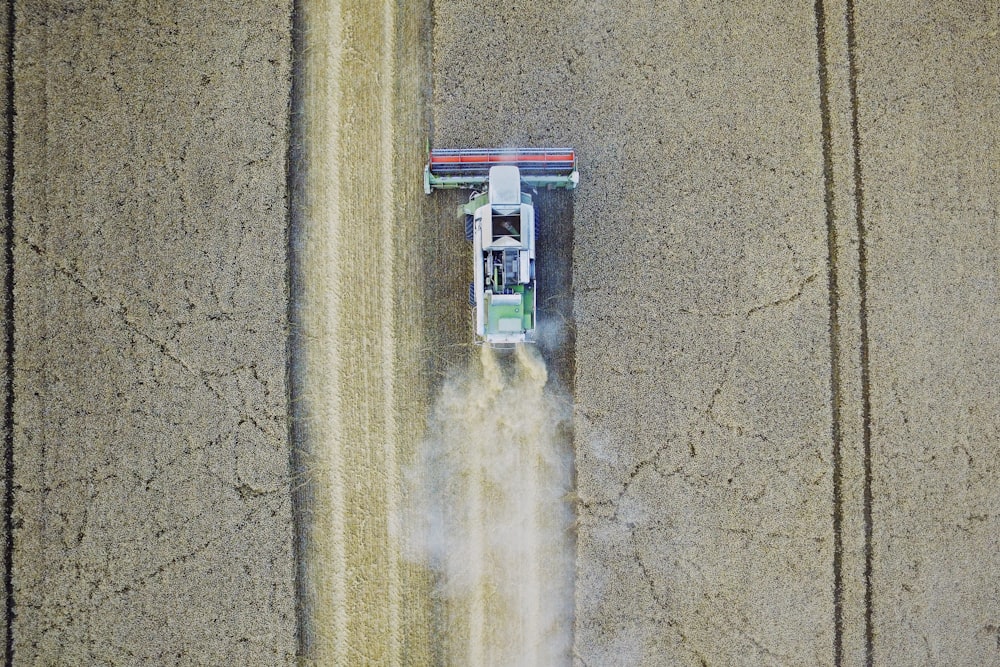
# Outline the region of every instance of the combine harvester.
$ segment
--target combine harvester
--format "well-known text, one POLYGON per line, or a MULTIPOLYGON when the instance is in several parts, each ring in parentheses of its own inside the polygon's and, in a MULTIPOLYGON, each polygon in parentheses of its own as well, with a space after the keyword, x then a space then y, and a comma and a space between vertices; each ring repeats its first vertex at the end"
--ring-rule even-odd
POLYGON ((524 342, 533 342, 537 323, 537 298, 535 281, 536 217, 532 196, 523 189, 553 188, 574 189, 579 181, 574 150, 565 148, 511 148, 507 149, 439 149, 431 151, 424 173, 424 190, 428 195, 435 189, 472 188, 468 203, 458 207, 458 216, 465 219, 466 238, 473 243, 474 282, 470 284, 469 302, 475 309, 476 342, 496 347, 507 347, 524 342))

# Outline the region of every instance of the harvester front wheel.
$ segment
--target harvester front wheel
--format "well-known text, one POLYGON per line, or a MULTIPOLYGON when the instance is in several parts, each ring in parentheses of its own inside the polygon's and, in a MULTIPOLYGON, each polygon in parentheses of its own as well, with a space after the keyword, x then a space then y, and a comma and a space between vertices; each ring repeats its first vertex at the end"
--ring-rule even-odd
POLYGON ((472 241, 474 234, 474 217, 470 214, 466 214, 465 219, 465 236, 467 241, 472 241))

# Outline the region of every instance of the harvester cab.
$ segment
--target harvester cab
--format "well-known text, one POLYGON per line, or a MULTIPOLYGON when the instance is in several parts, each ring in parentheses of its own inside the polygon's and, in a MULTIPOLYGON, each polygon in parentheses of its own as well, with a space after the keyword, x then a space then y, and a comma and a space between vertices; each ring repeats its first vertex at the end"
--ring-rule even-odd
POLYGON ((469 303, 474 308, 476 341, 496 347, 505 347, 524 342, 534 342, 537 323, 537 294, 535 276, 536 238, 534 201, 526 188, 560 188, 571 190, 579 183, 573 149, 517 149, 483 149, 433 150, 424 171, 424 189, 428 195, 435 189, 467 188, 472 190, 469 201, 458 209, 459 217, 465 220, 466 237, 473 245, 473 278, 469 292, 469 303))

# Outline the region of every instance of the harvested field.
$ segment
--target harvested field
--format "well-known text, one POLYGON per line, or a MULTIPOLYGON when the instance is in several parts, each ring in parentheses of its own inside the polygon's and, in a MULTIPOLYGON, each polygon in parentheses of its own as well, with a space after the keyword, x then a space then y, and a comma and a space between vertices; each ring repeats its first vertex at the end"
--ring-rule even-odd
POLYGON ((997 5, 835 0, 699 4, 655 1, 533 2, 306 0, 292 2, 181 2, 11 3, 0 43, 6 61, 5 343, 5 664, 820 665, 988 665, 1000 661, 997 621, 1000 271, 997 5), (422 194, 420 179, 428 138, 434 147, 574 146, 580 159, 580 190, 540 194, 539 294, 543 337, 535 350, 500 356, 470 345, 469 251, 454 215, 461 193, 422 194), (299 63, 289 118, 292 53, 299 63))

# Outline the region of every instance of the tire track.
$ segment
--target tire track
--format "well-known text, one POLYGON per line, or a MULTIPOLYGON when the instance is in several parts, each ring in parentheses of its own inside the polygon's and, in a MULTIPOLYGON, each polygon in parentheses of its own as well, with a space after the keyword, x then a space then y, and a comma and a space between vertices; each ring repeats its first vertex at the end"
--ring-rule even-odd
POLYGON ((822 132, 823 172, 827 235, 831 378, 830 376, 833 497, 833 664, 838 665, 871 665, 873 660, 872 578, 871 441, 867 311, 867 254, 861 167, 855 51, 854 6, 850 0, 817 0, 815 4, 819 106, 822 132))
POLYGON ((867 259, 868 255, 859 120, 857 48, 854 0, 846 0, 845 18, 847 35, 847 48, 849 91, 851 118, 852 163, 854 186, 854 214, 858 244, 858 288, 860 302, 858 314, 860 342, 860 365, 862 406, 863 496, 864 552, 864 609, 865 665, 871 667, 874 661, 873 592, 873 556, 872 473, 870 363, 868 325, 868 282, 867 259))

